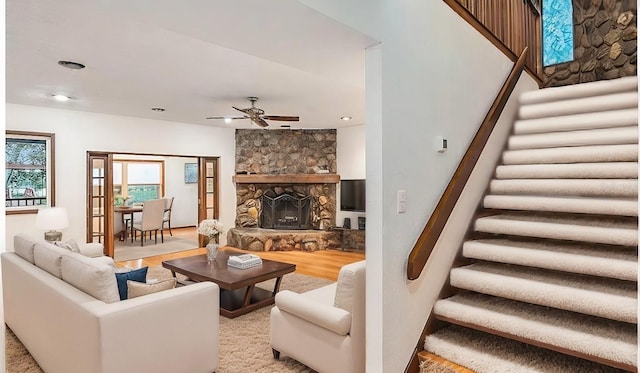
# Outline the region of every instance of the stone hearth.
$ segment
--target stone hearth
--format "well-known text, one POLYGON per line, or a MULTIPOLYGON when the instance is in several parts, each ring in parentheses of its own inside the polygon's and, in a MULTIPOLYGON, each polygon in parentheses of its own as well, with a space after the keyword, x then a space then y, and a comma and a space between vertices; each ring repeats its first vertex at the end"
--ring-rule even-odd
POLYGON ((227 234, 227 244, 231 246, 241 248, 252 251, 289 251, 293 250, 308 251, 327 250, 327 249, 347 251, 365 251, 365 230, 357 230, 333 229, 327 231, 319 230, 279 230, 255 228, 231 228, 227 234))
POLYGON ((229 230, 227 237, 227 244, 231 246, 246 249, 252 251, 289 251, 293 250, 312 251, 331 249, 340 249, 342 236, 341 231, 299 230, 279 230, 255 228, 234 228, 229 230))

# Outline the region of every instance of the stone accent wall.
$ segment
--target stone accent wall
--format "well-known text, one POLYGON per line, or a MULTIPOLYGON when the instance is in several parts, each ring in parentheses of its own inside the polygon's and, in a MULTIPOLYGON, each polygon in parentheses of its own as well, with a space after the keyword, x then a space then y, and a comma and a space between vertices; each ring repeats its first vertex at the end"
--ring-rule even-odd
MULTIPOLYGON (((336 157, 337 133, 335 129, 325 130, 236 130, 236 174, 302 174, 337 173, 336 157)), ((249 228, 257 228, 262 207, 260 197, 265 194, 272 198, 287 193, 297 197, 312 196, 312 209, 311 224, 314 229, 323 229, 336 226, 336 184, 294 184, 290 183, 272 184, 256 184, 236 184, 237 201, 236 218, 236 227, 249 228)))
POLYGON ((236 134, 236 173, 267 174, 315 174, 326 170, 330 173, 337 173, 336 152, 337 131, 333 129, 327 130, 263 130, 237 129, 236 134))
POLYGON ((547 67, 543 69, 545 78, 544 86, 548 87, 569 85, 600 80, 613 79, 637 74, 637 5, 636 0, 573 0, 574 34, 574 61, 547 67))

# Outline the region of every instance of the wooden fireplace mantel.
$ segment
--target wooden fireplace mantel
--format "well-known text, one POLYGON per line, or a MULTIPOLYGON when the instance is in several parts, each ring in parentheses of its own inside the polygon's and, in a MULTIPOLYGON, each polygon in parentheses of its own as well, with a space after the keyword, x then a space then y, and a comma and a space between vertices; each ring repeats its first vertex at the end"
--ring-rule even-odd
POLYGON ((236 183, 243 183, 247 184, 258 183, 265 183, 270 184, 281 183, 304 184, 321 184, 338 183, 340 180, 340 175, 336 174, 250 174, 242 175, 232 175, 232 181, 236 183))

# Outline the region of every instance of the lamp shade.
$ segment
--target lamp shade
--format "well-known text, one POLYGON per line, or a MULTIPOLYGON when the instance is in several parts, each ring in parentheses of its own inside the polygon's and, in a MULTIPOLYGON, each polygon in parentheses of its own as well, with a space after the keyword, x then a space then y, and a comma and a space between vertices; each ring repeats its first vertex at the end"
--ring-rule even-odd
POLYGON ((69 224, 68 220, 68 216, 66 208, 56 207, 48 208, 39 209, 36 218, 35 224, 38 229, 47 230, 55 230, 68 228, 69 224))

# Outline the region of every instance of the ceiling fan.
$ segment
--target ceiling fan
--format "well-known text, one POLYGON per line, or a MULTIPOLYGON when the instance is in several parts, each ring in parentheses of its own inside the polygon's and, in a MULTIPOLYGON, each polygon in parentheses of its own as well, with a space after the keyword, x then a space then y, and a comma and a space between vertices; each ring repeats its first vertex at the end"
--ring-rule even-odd
POLYGON ((264 120, 287 121, 299 121, 299 116, 287 116, 265 115, 263 110, 255 106, 255 104, 259 99, 256 97, 248 97, 248 99, 251 103, 251 107, 243 109, 232 106, 235 109, 239 111, 244 113, 246 115, 240 116, 218 116, 208 117, 205 119, 250 119, 254 123, 262 127, 267 127, 269 124, 264 120))

